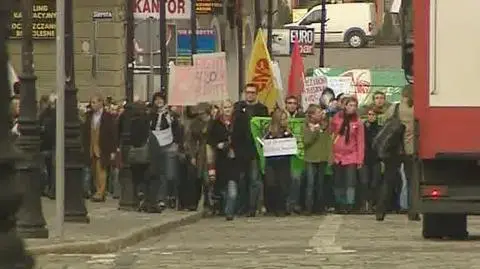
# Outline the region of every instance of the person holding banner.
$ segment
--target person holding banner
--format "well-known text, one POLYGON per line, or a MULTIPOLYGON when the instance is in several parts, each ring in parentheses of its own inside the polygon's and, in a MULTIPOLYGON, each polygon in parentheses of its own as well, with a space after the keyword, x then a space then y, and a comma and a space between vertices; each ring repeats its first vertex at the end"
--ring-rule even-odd
POLYGON ((263 142, 265 161, 265 206, 269 212, 278 216, 285 216, 287 212, 287 200, 290 184, 290 156, 297 154, 296 141, 288 126, 288 113, 284 110, 278 108, 273 112, 271 122, 268 128, 263 142), (293 144, 296 147, 289 147, 293 144))
POLYGON ((233 123, 232 121, 233 103, 229 100, 227 100, 222 103, 218 116, 212 121, 208 134, 207 142, 214 151, 214 165, 209 167, 209 174, 214 174, 216 178, 214 188, 223 194, 224 206, 224 211, 227 221, 233 220, 235 215, 237 194, 238 172, 236 171, 235 158, 235 151, 232 145, 231 140, 233 123))
POLYGON ((357 170, 363 166, 364 160, 364 149, 365 145, 364 130, 364 126, 357 113, 358 103, 357 99, 353 97, 346 97, 344 100, 344 106, 343 110, 339 112, 332 118, 330 127, 333 134, 334 173, 335 179, 335 186, 334 190, 337 203, 337 210, 341 213, 347 213, 354 209, 355 201, 355 190, 357 179, 357 170))

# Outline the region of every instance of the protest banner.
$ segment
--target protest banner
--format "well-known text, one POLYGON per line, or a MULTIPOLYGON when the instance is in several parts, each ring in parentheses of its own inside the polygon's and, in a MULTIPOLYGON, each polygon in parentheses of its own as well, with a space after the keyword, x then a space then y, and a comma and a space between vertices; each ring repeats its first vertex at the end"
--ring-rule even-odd
POLYGON ((226 65, 226 60, 224 51, 219 53, 199 54, 193 56, 194 66, 177 66, 172 64, 169 76, 169 84, 168 105, 179 105, 184 106, 195 105, 202 102, 212 102, 221 101, 228 99, 226 65))
MULTIPOLYGON (((288 121, 289 128, 296 140, 297 146, 297 154, 291 157, 291 170, 293 174, 298 176, 302 174, 304 169, 304 155, 303 132, 305 124, 305 120, 300 118, 290 118, 288 121)), ((256 145, 257 151, 259 158, 260 168, 260 172, 263 174, 265 170, 265 164, 264 151, 259 138, 264 136, 266 132, 267 128, 271 121, 271 117, 253 117, 250 122, 251 134, 254 139, 256 145)), ((325 173, 328 175, 332 175, 332 170, 330 166, 325 173)))
POLYGON ((337 96, 341 94, 354 94, 353 83, 352 79, 353 78, 349 77, 331 76, 333 77, 327 77, 327 83, 328 87, 332 89, 336 97, 337 96))
POLYGON ((294 138, 286 138, 268 139, 264 139, 262 143, 263 143, 263 153, 264 157, 270 157, 290 155, 296 155, 298 152, 297 143, 296 138, 292 137, 294 138))
POLYGON ((226 57, 225 52, 217 52, 219 53, 197 54, 193 56, 194 67, 196 70, 195 81, 196 97, 199 102, 206 102, 221 101, 228 99, 227 82, 226 57))
POLYGON ((310 104, 319 104, 321 95, 322 95, 323 90, 327 87, 327 78, 324 76, 320 76, 316 77, 307 77, 305 78, 304 87, 302 94, 302 106, 304 110, 306 110, 310 104))
POLYGON ((175 106, 185 106, 196 105, 198 101, 196 100, 195 87, 195 80, 193 79, 196 75, 196 69, 191 66, 177 66, 171 63, 170 67, 168 89, 168 104, 175 106))

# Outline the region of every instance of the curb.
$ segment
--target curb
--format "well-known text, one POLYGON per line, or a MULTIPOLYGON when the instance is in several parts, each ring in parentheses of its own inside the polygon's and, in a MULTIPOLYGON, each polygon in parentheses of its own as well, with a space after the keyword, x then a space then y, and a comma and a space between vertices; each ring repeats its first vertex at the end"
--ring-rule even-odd
POLYGON ((198 211, 175 220, 154 224, 129 231, 124 235, 111 238, 94 241, 84 241, 68 243, 61 243, 43 246, 27 248, 28 252, 34 255, 55 254, 103 254, 116 252, 122 249, 136 244, 152 237, 160 235, 182 226, 195 223, 196 222, 203 218, 203 210, 198 211))

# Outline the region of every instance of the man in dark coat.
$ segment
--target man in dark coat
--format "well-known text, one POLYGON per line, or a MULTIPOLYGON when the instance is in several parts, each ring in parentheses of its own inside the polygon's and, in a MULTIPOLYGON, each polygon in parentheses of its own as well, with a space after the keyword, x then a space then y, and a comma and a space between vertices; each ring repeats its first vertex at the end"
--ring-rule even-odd
POLYGON ((88 158, 88 163, 91 167, 93 178, 95 185, 95 193, 92 198, 92 201, 97 202, 105 201, 107 177, 107 169, 115 158, 116 150, 118 145, 117 138, 118 134, 113 117, 108 112, 104 111, 104 101, 102 95, 95 95, 91 100, 91 106, 92 110, 86 116, 86 120, 84 125, 83 142, 84 150, 86 154, 85 157, 88 158))
POLYGON ((239 190, 241 211, 248 211, 248 215, 252 217, 255 216, 257 209, 262 188, 262 183, 259 172, 258 154, 255 145, 250 128, 250 121, 252 117, 268 117, 268 110, 266 106, 258 102, 258 88, 256 84, 246 84, 244 90, 245 99, 234 104, 232 140, 232 145, 236 153, 236 157, 240 171, 240 175, 239 190), (248 185, 249 200, 245 202, 247 195, 247 187, 248 185))

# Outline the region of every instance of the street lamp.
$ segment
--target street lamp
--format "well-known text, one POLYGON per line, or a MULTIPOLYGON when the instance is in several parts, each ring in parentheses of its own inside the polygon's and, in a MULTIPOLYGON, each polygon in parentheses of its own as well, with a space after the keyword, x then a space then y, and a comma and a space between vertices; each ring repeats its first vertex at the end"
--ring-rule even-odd
POLYGON ((73 0, 65 0, 65 75, 66 79, 65 92, 65 185, 65 222, 72 222, 89 223, 90 220, 86 209, 83 195, 82 172, 84 165, 84 159, 81 142, 81 135, 80 122, 78 112, 77 90, 75 86, 74 57, 73 18, 73 0))
POLYGON ((138 205, 137 200, 137 195, 129 162, 127 157, 130 147, 130 132, 133 113, 134 77, 134 33, 135 29, 134 14, 134 8, 135 2, 130 0, 125 0, 127 9, 126 12, 126 57, 125 90, 125 94, 127 100, 123 114, 120 116, 121 130, 121 139, 122 167, 120 175, 121 193, 119 203, 119 210, 131 211, 136 210, 138 205))
POLYGON ((17 213, 17 232, 24 237, 31 238, 48 238, 48 232, 43 214, 40 195, 41 191, 41 183, 40 179, 43 159, 40 153, 40 127, 37 120, 36 87, 35 86, 36 77, 34 73, 33 62, 33 28, 32 21, 34 0, 21 0, 22 16, 22 73, 20 76, 21 87, 20 94, 20 105, 19 130, 21 134, 15 142, 18 148, 22 151, 24 158, 16 163, 16 180, 22 190, 24 196, 23 201, 17 213))
POLYGON ((9 109, 10 91, 8 61, 7 43, 9 36, 9 21, 12 5, 12 1, 3 0, 0 6, 0 105, 0 179, 2 188, 0 188, 0 268, 11 268, 28 269, 33 268, 34 264, 33 258, 27 254, 22 240, 13 231, 15 227, 15 214, 20 205, 21 199, 21 194, 19 193, 14 180, 15 169, 14 162, 20 158, 20 153, 17 152, 10 135, 10 116, 9 109))

